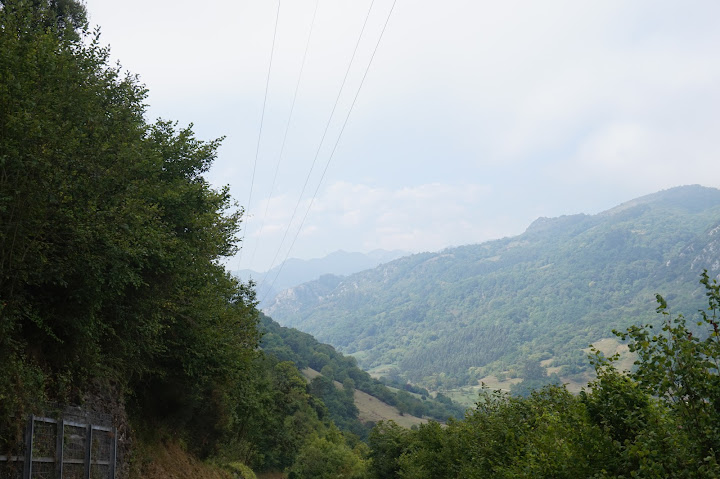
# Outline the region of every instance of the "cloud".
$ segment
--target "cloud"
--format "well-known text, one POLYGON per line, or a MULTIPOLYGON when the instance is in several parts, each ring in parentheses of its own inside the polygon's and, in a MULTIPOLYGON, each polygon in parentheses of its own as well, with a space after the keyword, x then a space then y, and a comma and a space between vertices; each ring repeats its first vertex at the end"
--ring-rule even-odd
MULTIPOLYGON (((291 254, 302 257, 318 256, 339 249, 405 248, 416 252, 518 233, 537 216, 598 212, 639 195, 680 184, 697 183, 720 187, 720 118, 719 3, 713 0, 664 1, 646 0, 477 2, 472 0, 397 2, 397 6, 319 193, 291 254)), ((322 1, 276 185, 270 190, 315 1, 283 2, 259 154, 255 162, 276 2, 208 0, 199 11, 190 1, 116 2, 88 0, 88 9, 123 64, 149 84, 151 114, 194 123, 201 139, 228 135, 210 178, 213 184, 230 184, 232 193, 250 212, 245 246, 257 251, 256 263, 284 256, 297 231, 368 61, 391 1, 377 1, 356 60, 302 202, 297 201, 336 97, 369 3, 348 0, 322 1), (288 229, 291 214, 298 204, 298 214, 288 229)))
MULTIPOLYGON (((503 217, 487 219, 493 208, 491 187, 478 184, 445 184, 435 183, 395 189, 339 181, 328 186, 315 201, 299 236, 292 256, 320 256, 338 249, 365 251, 376 249, 400 249, 412 252, 438 250, 452 244, 474 243, 497 237, 507 226, 503 217)), ((260 237, 256 237, 258 225, 252 226, 249 236, 259 243, 258 261, 265 261, 277 251, 282 232, 273 226, 280 224, 289 225, 291 209, 287 197, 271 198, 267 223, 260 237)), ((284 259, 288 246, 298 231, 299 219, 295 219, 279 256, 284 259)), ((309 202, 306 198, 301 204, 299 216, 304 215, 309 202)))

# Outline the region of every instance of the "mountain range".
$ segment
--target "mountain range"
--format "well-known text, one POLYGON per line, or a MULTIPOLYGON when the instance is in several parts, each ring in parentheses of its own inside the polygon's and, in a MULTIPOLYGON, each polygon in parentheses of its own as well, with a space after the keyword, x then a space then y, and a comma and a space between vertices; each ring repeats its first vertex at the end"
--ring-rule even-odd
POLYGON ((439 252, 410 255, 346 277, 330 275, 282 291, 263 311, 283 325, 295 327, 355 357, 362 368, 373 371, 393 371, 405 379, 432 387, 451 387, 473 383, 491 372, 520 376, 529 363, 540 363, 567 378, 588 370, 587 346, 612 334, 612 330, 638 323, 660 322, 655 310, 656 292, 665 296, 673 311, 693 316, 705 301, 698 283, 700 272, 707 268, 714 278, 720 273, 720 190, 695 185, 673 188, 632 200, 602 213, 536 219, 522 235, 477 244, 451 248, 439 252))
POLYGON ((261 307, 274 299, 278 292, 316 279, 325 274, 344 276, 375 267, 381 264, 398 258, 407 255, 406 251, 396 250, 390 251, 378 249, 368 253, 336 251, 323 257, 306 260, 294 258, 290 258, 282 265, 278 265, 265 272, 260 272, 249 269, 234 271, 234 275, 245 281, 252 279, 256 284, 257 297, 261 302, 261 307))

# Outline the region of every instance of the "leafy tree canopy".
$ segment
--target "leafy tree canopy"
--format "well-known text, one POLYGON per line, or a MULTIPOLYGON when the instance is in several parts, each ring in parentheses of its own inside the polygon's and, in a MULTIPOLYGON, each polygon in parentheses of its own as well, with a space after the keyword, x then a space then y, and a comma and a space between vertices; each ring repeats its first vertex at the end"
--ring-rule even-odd
POLYGON ((129 394, 136 410, 171 420, 180 427, 193 424, 199 435, 206 429, 221 430, 230 424, 232 389, 248 373, 258 342, 254 294, 250 285, 241 284, 226 273, 219 260, 235 252, 242 211, 233 205, 227 188, 213 189, 204 177, 216 156, 219 140, 206 142, 196 139, 191 127, 181 128, 169 121, 150 123, 144 118, 146 91, 136 78, 109 64, 109 49, 100 46, 98 33, 89 33, 83 4, 70 0, 3 0, 0 10, 0 364, 11 373, 0 378, 0 422, 6 425, 39 399, 75 402, 97 377, 129 394))

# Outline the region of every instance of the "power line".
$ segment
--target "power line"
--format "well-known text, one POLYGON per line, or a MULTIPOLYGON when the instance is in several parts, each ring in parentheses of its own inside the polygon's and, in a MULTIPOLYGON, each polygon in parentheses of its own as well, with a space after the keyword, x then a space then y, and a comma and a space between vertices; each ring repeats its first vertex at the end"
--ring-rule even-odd
MULTIPOLYGON (((310 28, 306 43, 301 65, 300 70, 296 84, 289 116, 286 124, 281 147, 272 182, 270 192, 268 198, 272 198, 277 178, 280 165, 284 152, 287 138, 290 126, 303 73, 316 18, 319 2, 318 0, 316 2, 310 28)), ((268 200, 257 237, 261 236, 267 216, 269 207, 270 201, 268 200)), ((250 260, 251 263, 255 255, 259 241, 256 241, 250 260)))
POLYGON ((397 0, 393 0, 393 3, 384 24, 379 37, 365 71, 357 91, 346 116, 327 162, 315 191, 296 234, 284 259, 279 268, 271 285, 261 301, 264 301, 274 285, 283 268, 298 237, 316 197, 318 192, 335 152, 346 126, 368 73, 371 65, 384 34, 395 6, 397 0))
POLYGON ((266 81, 263 105, 257 142, 254 162, 248 201, 245 211, 245 220, 243 226, 243 232, 241 240, 241 247, 239 252, 238 263, 239 263, 242 257, 242 243, 244 242, 247 230, 247 226, 250 217, 249 215, 255 178, 260 147, 265 114, 268 94, 271 70, 273 61, 279 16, 280 6, 280 0, 278 0, 274 30, 269 63, 266 81))
MULTIPOLYGON (((336 98, 331 112, 312 162, 311 166, 296 204, 282 239, 274 256, 271 265, 268 270, 272 269, 276 261, 289 232, 293 221, 297 213, 303 195, 306 189, 331 123, 333 117, 353 63, 361 40, 373 7, 375 0, 372 0, 369 7, 361 30, 355 45, 352 55, 336 98)), ((264 277, 257 289, 260 289, 265 282, 264 277)))

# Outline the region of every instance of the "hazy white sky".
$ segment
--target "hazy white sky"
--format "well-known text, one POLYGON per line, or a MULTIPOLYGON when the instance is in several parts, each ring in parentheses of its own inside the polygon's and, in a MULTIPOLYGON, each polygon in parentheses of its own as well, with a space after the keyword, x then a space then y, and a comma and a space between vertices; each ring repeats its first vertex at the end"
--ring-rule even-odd
MULTIPOLYGON (((635 197, 685 183, 720 187, 720 2, 688 0, 516 1, 398 0, 350 119, 290 256, 310 259, 336 250, 367 251, 378 248, 429 251, 518 234, 536 217, 601 211, 635 197)), ((277 5, 275 1, 204 0, 86 0, 91 22, 102 27, 102 38, 125 68, 137 74, 150 90, 148 115, 193 124, 200 139, 227 136, 210 178, 214 185, 229 184, 236 200, 250 212, 242 256, 228 263, 232 269, 249 268, 265 271, 285 257, 318 184, 393 0, 375 0, 360 47, 323 146, 321 139, 371 0, 319 0, 316 20, 282 159, 280 153, 316 0, 282 1, 264 122, 251 201, 248 205, 277 5), (317 161, 303 197, 298 198, 317 151, 317 161), (275 190, 270 187, 280 158, 275 190), (287 229, 299 200, 297 216, 287 229)))

